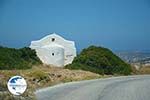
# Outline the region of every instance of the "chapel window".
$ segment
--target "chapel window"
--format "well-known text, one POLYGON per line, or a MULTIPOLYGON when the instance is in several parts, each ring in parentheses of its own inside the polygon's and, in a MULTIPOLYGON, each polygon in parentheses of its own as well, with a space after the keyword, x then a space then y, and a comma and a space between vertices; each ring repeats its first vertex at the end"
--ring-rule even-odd
POLYGON ((55 40, 55 38, 52 38, 51 41, 54 42, 55 40))
POLYGON ((54 56, 54 53, 52 53, 52 56, 54 56))

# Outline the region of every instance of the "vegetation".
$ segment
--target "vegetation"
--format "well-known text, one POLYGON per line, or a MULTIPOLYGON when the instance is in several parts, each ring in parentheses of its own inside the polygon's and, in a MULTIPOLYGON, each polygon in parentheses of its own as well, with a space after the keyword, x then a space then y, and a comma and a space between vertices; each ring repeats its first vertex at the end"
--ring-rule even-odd
POLYGON ((72 69, 80 69, 93 72, 95 73, 104 74, 114 75, 115 74, 127 75, 131 73, 132 69, 131 71, 131 67, 130 65, 126 63, 117 56, 110 51, 109 49, 101 47, 91 46, 86 49, 83 49, 83 50, 74 60, 72 64, 65 66, 65 68, 72 69))
POLYGON ((145 74, 150 74, 150 64, 144 64, 138 63, 134 63, 130 65, 132 65, 132 68, 133 74, 138 74, 136 75, 145 74))
POLYGON ((0 70, 5 70, 5 69, 9 70, 16 69, 28 69, 32 67, 32 65, 41 64, 41 62, 37 56, 36 57, 36 53, 35 51, 30 49, 31 48, 26 47, 19 49, 9 48, 0 46, 0 70))
POLYGON ((36 100, 35 94, 35 90, 46 87, 54 85, 61 83, 69 82, 74 81, 78 81, 90 79, 104 78, 105 77, 94 73, 93 73, 85 71, 77 70, 70 70, 61 68, 48 65, 44 65, 40 64, 42 65, 34 66, 30 69, 22 70, 0 70, 0 100, 36 100), (8 90, 7 86, 7 82, 13 75, 19 75, 25 78, 25 79, 27 83, 28 84, 27 89, 23 94, 19 96, 15 96, 11 94, 8 90))

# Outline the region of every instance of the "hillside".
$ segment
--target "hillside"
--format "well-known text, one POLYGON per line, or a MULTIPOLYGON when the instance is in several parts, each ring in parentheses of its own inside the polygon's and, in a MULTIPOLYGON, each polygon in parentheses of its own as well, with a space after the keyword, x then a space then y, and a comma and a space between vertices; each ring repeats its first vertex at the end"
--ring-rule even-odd
POLYGON ((109 74, 113 75, 114 74, 118 74, 127 75, 131 73, 131 69, 130 65, 129 65, 122 60, 111 51, 109 49, 101 47, 91 46, 85 49, 83 49, 83 50, 74 60, 72 64, 66 66, 65 68, 72 69, 80 69, 93 72, 101 74, 109 74))
POLYGON ((41 64, 41 62, 37 56, 36 57, 36 53, 35 51, 30 49, 31 48, 26 47, 19 49, 9 48, 0 46, 0 70, 9 69, 7 70, 18 69, 27 69, 32 67, 32 65, 41 64))
POLYGON ((93 73, 87 71, 77 70, 72 70, 60 68, 54 67, 56 66, 42 64, 38 57, 36 56, 36 52, 27 47, 19 49, 10 48, 4 47, 0 47, 0 90, 0 100, 34 100, 36 99, 34 93, 35 90, 57 84, 74 81, 85 80, 99 78, 103 77, 107 77, 108 76, 103 76, 93 73), (14 96, 8 91, 7 86, 7 82, 9 78, 16 75, 19 75, 25 78, 28 84, 28 87, 25 93, 20 96, 14 96))
POLYGON ((34 93, 35 90, 46 87, 62 83, 74 81, 86 80, 90 79, 94 79, 108 77, 110 76, 103 76, 93 73, 87 71, 77 70, 70 70, 56 67, 48 65, 39 65, 37 66, 33 66, 32 68, 25 70, 0 70, 0 100, 36 100, 34 93), (23 76, 26 80, 28 84, 28 87, 24 94, 23 94, 20 96, 14 96, 8 91, 7 86, 7 82, 10 77, 14 76, 15 75, 19 75, 23 76))
POLYGON ((150 62, 150 52, 148 51, 131 51, 133 52, 130 51, 126 52, 128 51, 124 52, 126 51, 122 52, 116 52, 117 55, 125 61, 129 63, 137 63, 146 64, 150 62))

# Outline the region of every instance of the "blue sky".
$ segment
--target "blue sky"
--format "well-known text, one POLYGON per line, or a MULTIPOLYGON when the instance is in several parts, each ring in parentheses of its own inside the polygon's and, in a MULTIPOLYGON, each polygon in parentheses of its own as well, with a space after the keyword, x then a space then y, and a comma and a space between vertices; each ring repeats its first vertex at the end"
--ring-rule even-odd
POLYGON ((0 0, 0 45, 10 47, 21 48, 19 47, 29 46, 30 42, 33 40, 39 39, 51 33, 55 32, 67 39, 74 40, 76 43, 76 47, 80 50, 90 45, 94 45, 103 46, 111 49, 115 51, 118 50, 150 50, 150 0, 0 0))

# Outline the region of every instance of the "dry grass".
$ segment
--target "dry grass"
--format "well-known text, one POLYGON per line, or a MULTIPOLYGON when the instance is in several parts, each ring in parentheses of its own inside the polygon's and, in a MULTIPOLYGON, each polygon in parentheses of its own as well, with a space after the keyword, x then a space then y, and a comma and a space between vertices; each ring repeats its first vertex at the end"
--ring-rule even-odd
POLYGON ((0 84, 0 88, 4 88, 4 90, 2 92, 0 89, 0 100, 33 100, 35 99, 34 95, 34 91, 39 88, 41 88, 53 85, 60 83, 73 81, 86 80, 98 78, 105 77, 91 72, 90 72, 78 70, 71 70, 67 69, 59 68, 52 66, 44 65, 40 65, 38 66, 33 66, 32 69, 22 70, 0 70, 0 78, 1 82, 0 84), (22 95, 18 97, 15 97, 8 92, 6 84, 9 78, 16 75, 20 75, 26 79, 28 86, 28 87, 25 93, 22 95), (5 97, 7 98, 4 98, 5 97), (1 99, 2 98, 4 99, 1 99))
POLYGON ((150 66, 144 66, 140 68, 139 71, 140 74, 150 74, 150 66))
POLYGON ((150 74, 150 65, 140 64, 134 64, 136 65, 132 64, 132 70, 133 74, 150 74), (136 70, 135 66, 136 66, 140 67, 137 69, 136 70))

